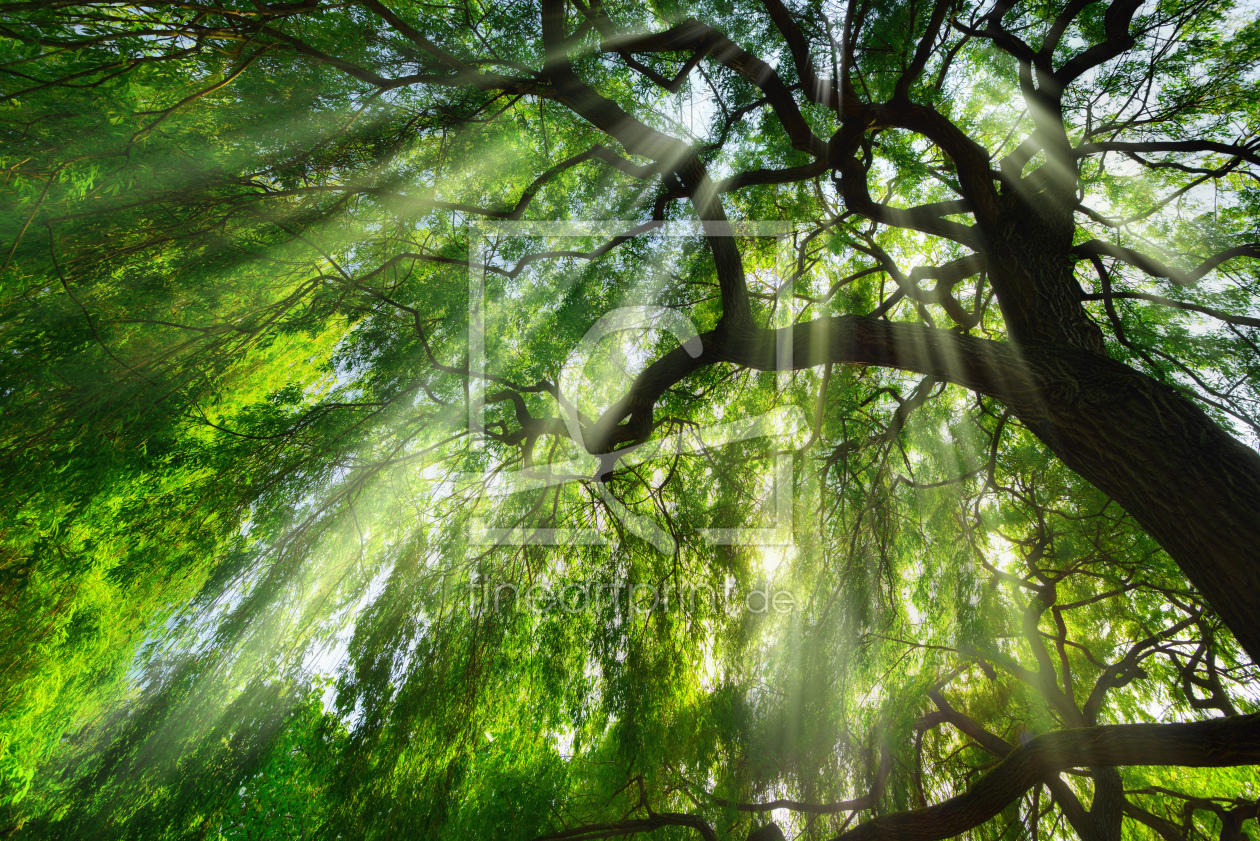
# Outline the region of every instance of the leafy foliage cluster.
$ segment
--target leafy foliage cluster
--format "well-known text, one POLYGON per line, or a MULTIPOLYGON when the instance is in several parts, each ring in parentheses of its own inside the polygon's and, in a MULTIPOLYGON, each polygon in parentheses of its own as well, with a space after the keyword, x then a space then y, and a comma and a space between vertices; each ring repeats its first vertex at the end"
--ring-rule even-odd
POLYGON ((0 526, 0 826, 20 838, 606 838, 653 831, 660 837, 748 838, 772 821, 792 837, 1033 838, 1234 839, 1257 814, 1258 671, 1219 608, 1137 516, 1072 470, 1012 399, 960 371, 851 357, 827 318, 855 316, 931 343, 977 340, 1051 358, 1049 344, 1087 346, 1201 407, 1219 427, 1253 444, 1260 431, 1256 219, 1260 218, 1260 23, 1223 0, 1080 2, 684 2, 63 2, 0 2, 0 245, 0 455, 6 468, 0 526), (619 334, 579 369, 584 442, 603 456, 641 444, 652 460, 605 460, 594 474, 505 496, 495 483, 591 457, 570 432, 558 384, 583 336, 603 313, 633 304, 678 312, 724 357, 667 377, 682 352, 665 330, 619 334), (701 449, 706 429, 776 411, 806 418, 800 433, 701 449), (1238 727, 1214 761, 1184 760, 1141 725, 1238 727), (765 525, 791 490, 793 546, 723 546, 703 531, 765 525), (730 326, 796 329, 796 363, 779 372, 730 326), (479 533, 598 528, 611 545, 487 544, 479 533), (608 596, 539 611, 498 605, 499 586, 608 596), (692 224, 730 219, 782 221, 787 236, 713 236, 692 224), (1071 288, 1023 322, 1013 304, 1023 271, 1038 284, 1071 288), (983 241, 982 181, 1003 203, 1009 254, 983 241), (965 798, 1018 780, 1026 756, 1048 764, 988 807, 965 798), (599 219, 622 235, 563 235, 541 223, 599 219), (1088 749, 1111 734, 1136 734, 1131 763, 1088 749), (791 594, 792 611, 750 609, 755 588, 791 594), (469 344, 483 328, 489 368, 476 369, 469 344), (769 482, 786 449, 790 489, 769 482), (482 425, 469 421, 470 394, 485 401, 482 425), (673 593, 672 610, 642 594, 673 593), (1032 246, 1059 237, 1057 257, 1032 246))

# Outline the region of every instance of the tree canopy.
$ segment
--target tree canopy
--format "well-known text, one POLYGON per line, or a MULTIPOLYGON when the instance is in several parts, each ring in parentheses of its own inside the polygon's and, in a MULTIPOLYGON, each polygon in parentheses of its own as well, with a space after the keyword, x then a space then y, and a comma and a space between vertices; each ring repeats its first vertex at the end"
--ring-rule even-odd
POLYGON ((902 839, 1239 841, 1260 813, 1260 166, 1260 20, 1230 0, 659 0, 31 1, 0 1, 0 347, 0 453, 6 469, 0 518, 0 829, 17 838, 499 838, 902 839))

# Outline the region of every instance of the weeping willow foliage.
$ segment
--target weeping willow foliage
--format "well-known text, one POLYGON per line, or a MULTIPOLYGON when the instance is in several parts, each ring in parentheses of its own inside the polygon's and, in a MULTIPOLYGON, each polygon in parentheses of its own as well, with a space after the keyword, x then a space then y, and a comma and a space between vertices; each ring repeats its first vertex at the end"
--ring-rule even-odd
MULTIPOLYGON (((1110 725, 1256 719, 1258 671, 1209 603, 1126 510, 1066 467, 1001 401, 932 375, 846 363, 777 371, 723 363, 700 368, 659 395, 646 445, 593 473, 556 397, 562 380, 587 432, 652 360, 680 351, 659 312, 676 312, 701 334, 723 323, 721 271, 681 177, 529 86, 547 60, 537 3, 60 2, 0 3, 2 213, 0 603, 0 826, 18 838, 604 838, 651 831, 659 838, 746 838, 773 820, 787 837, 818 839, 963 795, 1005 756, 1050 733, 1110 725), (658 317, 576 352, 602 314, 646 306, 658 317), (577 465, 571 481, 505 492, 519 472, 577 465), (760 417, 762 434, 704 448, 703 435, 760 417), (766 529, 756 541, 714 542, 712 530, 766 529), (436 62, 426 42, 467 65, 436 62)), ((1256 239, 1259 27, 1244 5, 1163 0, 1129 11, 1134 42, 1068 90, 1069 131, 1081 142, 1132 129, 1146 139, 1211 140, 1221 148, 1094 157, 1081 164, 1078 243, 1102 239, 1116 248, 1075 269, 1109 354, 1198 400, 1221 427, 1255 444, 1258 366, 1256 239), (1195 286, 1178 286, 1123 259, 1126 247, 1153 250, 1169 264, 1244 247, 1195 286)), ((927 291, 898 266, 949 264, 970 253, 951 239, 859 217, 750 78, 684 49, 618 53, 605 39, 701 19, 781 75, 808 131, 831 137, 841 118, 810 97, 773 2, 574 3, 560 6, 575 71, 642 124, 699 151, 731 219, 779 225, 736 236, 754 322, 784 328, 831 315, 866 314, 1001 341, 1009 331, 984 270, 927 291)), ((998 156, 1037 126, 1019 97, 1020 63, 983 29, 987 6, 862 1, 800 4, 788 12, 816 53, 872 102, 891 100, 928 27, 937 27, 912 92, 998 156)), ((1222 767, 1075 763, 1042 777, 965 831, 976 839, 1234 837, 1255 814, 1260 785, 1246 758, 1222 767)), ((959 175, 947 153, 910 131, 887 128, 858 149, 877 203, 900 208, 955 200, 959 175)), ((1076 4, 1056 61, 1109 39, 1119 4, 1076 4)), ((1002 3, 1008 31, 1038 40, 1065 5, 1002 3)), ((1018 165, 1051 167, 1042 151, 1018 165)))

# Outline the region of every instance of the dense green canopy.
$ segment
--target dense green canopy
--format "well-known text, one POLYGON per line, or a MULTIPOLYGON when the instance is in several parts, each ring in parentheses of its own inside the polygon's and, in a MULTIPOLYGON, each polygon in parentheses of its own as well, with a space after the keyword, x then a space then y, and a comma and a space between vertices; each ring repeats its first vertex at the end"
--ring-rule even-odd
POLYGON ((1238 840, 1260 812, 1260 305, 1260 21, 1230 0, 802 0, 513 0, 440 4, 398 0, 0 1, 0 395, 0 829, 18 838, 468 838, 939 839, 1238 840))

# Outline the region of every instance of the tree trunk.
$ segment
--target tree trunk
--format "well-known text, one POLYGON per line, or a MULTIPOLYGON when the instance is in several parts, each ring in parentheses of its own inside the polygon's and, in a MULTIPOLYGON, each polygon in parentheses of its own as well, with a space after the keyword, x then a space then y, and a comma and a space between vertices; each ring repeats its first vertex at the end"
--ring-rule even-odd
POLYGON ((1260 454, 1228 435, 1189 398, 1122 364, 1087 351, 1056 345, 1023 345, 1023 360, 1038 391, 1003 397, 1017 416, 1073 470, 1116 500, 1161 544, 1232 632, 1254 662, 1260 662, 1260 454))
POLYGON ((987 224, 985 247, 990 277, 1016 350, 1034 378, 1037 391, 1005 400, 1019 418, 1073 470, 1115 499, 1160 543, 1234 634, 1254 662, 1260 662, 1260 455, 1227 434, 1190 398, 1106 356, 1101 331, 1084 310, 1070 252, 1074 227, 1070 209, 1046 204, 1048 199, 1011 195, 1004 196, 1005 214, 987 224))
POLYGON ((1005 212, 1000 219, 985 227, 984 250, 989 278, 1012 341, 1064 344, 1105 355, 1102 330, 1089 318, 1082 305, 1080 286, 1075 277, 1075 261, 1071 255, 1074 226, 1071 216, 1041 202, 1027 201, 1017 196, 1006 196, 1004 202, 1005 212))

